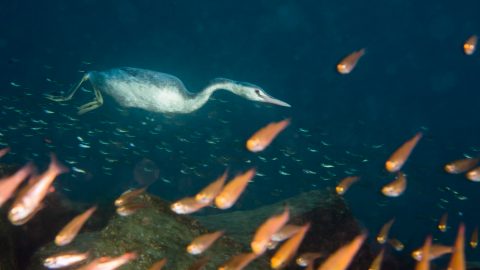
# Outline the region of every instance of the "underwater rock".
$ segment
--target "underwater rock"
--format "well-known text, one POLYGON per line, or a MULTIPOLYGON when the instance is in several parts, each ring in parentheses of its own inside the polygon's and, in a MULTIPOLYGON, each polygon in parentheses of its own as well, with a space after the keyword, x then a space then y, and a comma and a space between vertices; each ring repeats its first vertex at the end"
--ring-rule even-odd
MULTIPOLYGON (((252 210, 231 212, 215 215, 199 217, 200 222, 208 228, 224 228, 228 234, 245 245, 248 245, 257 227, 270 216, 280 213, 287 205, 290 210, 290 224, 300 225, 310 222, 311 226, 300 247, 298 253, 309 252, 321 252, 325 254, 330 254, 362 232, 362 228, 358 224, 347 205, 343 197, 339 196, 331 189, 325 190, 313 190, 271 205, 269 205, 252 210)), ((349 270, 362 269, 367 269, 370 264, 373 257, 369 249, 368 244, 364 244, 353 261, 349 270)), ((304 269, 292 263, 284 269, 304 269)), ((268 253, 267 257, 273 256, 273 252, 268 253)))
MULTIPOLYGON (((12 202, 7 203, 0 211, 0 255, 0 270, 17 269, 25 269, 30 259, 39 248, 52 241, 63 226, 75 216, 88 206, 72 202, 59 193, 51 193, 45 198, 44 203, 45 207, 41 210, 27 223, 21 226, 15 226, 10 223, 7 218, 7 214, 12 202), (3 268, 3 260, 8 260, 12 266, 9 268, 3 268), (4 253, 4 247, 8 249, 4 253)), ((97 230, 105 225, 105 221, 100 220, 101 215, 91 220, 92 221, 87 230, 97 230)))
MULTIPOLYGON (((4 211, 0 211, 0 270, 14 270, 18 269, 17 264, 15 253, 15 248, 13 234, 13 229, 6 217, 4 211)), ((18 166, 14 165, 0 164, 0 178, 14 173, 18 166)), ((5 209, 5 207, 2 208, 5 209)))
MULTIPOLYGON (((235 254, 250 251, 249 243, 256 228, 266 219, 272 215, 281 212, 287 204, 291 214, 290 223, 300 225, 310 221, 311 227, 299 249, 299 253, 306 252, 320 252, 330 254, 362 232, 362 229, 353 216, 344 199, 332 190, 314 190, 280 202, 251 210, 229 212, 212 215, 177 215, 170 210, 170 203, 149 194, 140 195, 136 201, 146 206, 126 218, 113 213, 113 205, 100 205, 98 209, 104 212, 94 214, 83 230, 71 244, 64 247, 56 247, 52 240, 60 228, 49 230, 47 244, 37 250, 26 269, 33 270, 45 269, 42 265, 42 260, 51 255, 64 251, 90 251, 91 255, 90 260, 102 256, 117 256, 127 252, 137 252, 138 258, 126 265, 121 269, 146 269, 158 259, 168 258, 167 269, 187 269, 200 258, 209 257, 210 259, 205 269, 215 269, 235 254), (226 234, 201 256, 188 255, 185 248, 196 236, 216 230, 225 230, 226 234), (98 221, 99 215, 103 219, 108 219, 106 225, 99 226, 102 222, 98 221), (92 227, 98 230, 93 232, 92 227)), ((367 269, 374 256, 367 241, 362 247, 353 261, 349 270, 367 269)), ((255 260, 247 269, 269 269, 269 259, 274 253, 270 250, 266 255, 255 260)), ((402 269, 392 256, 384 265, 390 265, 386 269, 402 269)), ((286 269, 301 269, 292 262, 286 269)), ((44 232, 50 225, 46 223, 41 227, 44 232)), ((56 222, 56 218, 49 214, 49 218, 56 222)), ((68 221, 62 221, 59 227, 68 221)), ((80 213, 79 208, 75 213, 80 213)))
MULTIPOLYGON (((163 258, 168 258, 167 269, 186 269, 196 261, 199 257, 188 254, 185 249, 189 242, 197 236, 211 231, 225 230, 226 234, 222 237, 208 250, 200 257, 209 256, 210 260, 205 269, 215 269, 232 256, 239 253, 250 251, 249 243, 255 230, 262 222, 273 214, 278 213, 288 204, 291 214, 291 223, 300 225, 310 221, 311 227, 298 252, 319 251, 328 255, 363 231, 352 215, 343 198, 337 195, 331 190, 322 191, 314 190, 277 203, 252 210, 237 211, 205 216, 196 215, 192 216, 177 215, 170 210, 169 203, 154 196, 146 194, 139 197, 137 201, 147 206, 126 218, 114 214, 106 226, 98 232, 81 233, 73 243, 65 247, 56 247, 52 242, 37 251, 28 269, 32 270, 43 269, 41 261, 48 256, 63 251, 71 250, 84 251, 88 250, 92 253, 91 259, 103 256, 116 256, 133 251, 138 253, 138 258, 125 266, 121 269, 147 269, 154 262, 163 258)), ((352 263, 351 270, 368 268, 373 256, 367 243, 361 249, 352 263)), ((251 264, 247 269, 269 269, 268 262, 273 252, 267 252, 267 256, 260 257, 251 264)), ((301 269, 292 263, 285 269, 301 269)))
POLYGON ((0 270, 18 270, 17 263, 15 253, 15 249, 14 240, 12 236, 12 228, 10 224, 6 218, 3 215, 0 219, 0 270))
MULTIPOLYGON (((81 212, 86 206, 83 204, 71 202, 69 199, 60 193, 56 192, 47 195, 43 202, 44 208, 37 213, 29 222, 21 226, 15 226, 11 224, 7 217, 13 199, 6 202, 0 210, 0 270, 20 270, 26 268, 30 258, 37 249, 52 241, 59 230, 72 218, 81 212)), ((15 164, 0 164, 0 178, 13 174, 21 167, 15 164)), ((105 221, 100 221, 98 218, 94 220, 89 228, 94 230, 104 226, 105 221)))
POLYGON ((291 220, 299 217, 315 209, 321 211, 322 209, 327 213, 332 213, 335 215, 341 215, 346 212, 349 216, 353 218, 342 198, 334 194, 329 191, 313 190, 274 204, 268 205, 251 210, 247 210, 230 212, 225 213, 221 212, 215 215, 201 216, 197 217, 200 222, 209 229, 221 227, 225 229, 228 234, 245 245, 249 245, 252 236, 258 226, 268 218, 274 214, 278 214, 283 210, 285 206, 289 206, 291 220))
MULTIPOLYGON (((227 234, 221 238, 201 256, 194 256, 186 253, 186 247, 196 236, 209 232, 193 217, 174 214, 170 209, 169 203, 151 195, 146 194, 138 197, 137 202, 147 205, 130 216, 124 217, 117 215, 113 215, 108 223, 102 230, 97 232, 81 233, 71 244, 64 247, 57 247, 51 242, 37 251, 28 269, 32 270, 45 269, 42 265, 42 260, 47 257, 58 252, 71 250, 84 251, 90 251, 91 259, 103 256, 117 256, 127 252, 136 252, 139 257, 126 265, 121 269, 147 269, 156 261, 163 258, 168 258, 166 269, 186 269, 200 258, 208 255, 210 259, 205 269, 214 269, 234 255, 248 251, 243 245, 234 240, 227 234)), ((250 264, 249 269, 268 269, 268 259, 262 256, 250 264)), ((219 226, 211 229, 219 230, 223 228, 219 226)))

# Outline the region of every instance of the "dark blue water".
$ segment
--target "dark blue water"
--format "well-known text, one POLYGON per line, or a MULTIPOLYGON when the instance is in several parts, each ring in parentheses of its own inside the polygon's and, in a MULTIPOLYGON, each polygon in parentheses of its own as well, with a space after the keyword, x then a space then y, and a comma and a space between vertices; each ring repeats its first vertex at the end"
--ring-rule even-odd
MULTIPOLYGON (((363 177, 345 196, 360 222, 365 225, 373 237, 386 220, 397 217, 391 233, 406 244, 406 252, 419 245, 428 233, 446 244, 452 243, 459 221, 467 224, 467 236, 480 221, 478 214, 479 184, 470 182, 462 176, 447 175, 441 170, 444 164, 465 154, 477 155, 480 150, 478 119, 478 73, 480 69, 480 55, 464 56, 461 45, 471 35, 480 32, 479 3, 472 1, 368 1, 244 1, 240 4, 222 1, 86 1, 52 1, 27 4, 14 1, 0 2, 0 66, 1 144, 12 146, 12 154, 3 159, 7 162, 23 163, 31 159, 45 167, 51 150, 77 170, 57 181, 58 190, 76 201, 109 201, 125 189, 139 184, 134 175, 135 166, 145 158, 154 163, 160 173, 158 179, 150 188, 151 192, 172 200, 193 194, 228 168, 232 174, 254 167, 263 175, 257 177, 234 208, 247 209, 277 201, 314 188, 332 187, 349 172, 363 177), (76 116, 76 107, 93 99, 93 92, 79 91, 73 100, 62 105, 46 100, 42 94, 67 90, 89 70, 102 70, 122 66, 141 67, 172 74, 180 78, 192 92, 200 91, 214 77, 224 77, 258 84, 273 96, 292 104, 292 109, 248 102, 227 92, 219 92, 200 110, 188 115, 165 116, 136 109, 122 109, 108 96, 103 107, 81 116, 76 116), (396 199, 385 198, 378 190, 393 177, 384 171, 383 164, 394 149, 421 130, 424 136, 405 167, 409 181, 407 193, 396 199), (292 125, 264 152, 252 155, 244 147, 245 139, 264 124, 292 117, 292 125), (335 66, 346 54, 365 47, 366 54, 351 74, 343 76, 336 73, 335 66), (451 228, 445 235, 436 231, 437 218, 447 211, 451 228)), ((468 260, 478 260, 478 252, 467 249, 468 260)))

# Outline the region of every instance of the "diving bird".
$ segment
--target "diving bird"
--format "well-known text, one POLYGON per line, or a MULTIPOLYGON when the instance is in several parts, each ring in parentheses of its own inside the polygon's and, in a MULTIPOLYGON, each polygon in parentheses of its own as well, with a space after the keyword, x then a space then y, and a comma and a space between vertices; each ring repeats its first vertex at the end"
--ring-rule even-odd
POLYGON ((103 103, 102 92, 111 96, 123 107, 132 107, 144 109, 153 112, 177 114, 181 114, 190 113, 202 107, 208 100, 214 91, 224 89, 249 100, 273 104, 281 106, 290 107, 287 103, 269 96, 262 88, 253 84, 243 82, 239 82, 228 79, 220 78, 214 80, 200 92, 196 93, 189 92, 181 81, 175 76, 168 74, 139 68, 123 67, 100 72, 96 71, 91 71, 85 74, 81 80, 70 92, 67 96, 56 96, 48 94, 46 98, 59 102, 71 100, 75 93, 85 81, 89 81, 93 88, 95 95, 94 100, 79 107, 78 114, 82 114, 100 107, 103 103))

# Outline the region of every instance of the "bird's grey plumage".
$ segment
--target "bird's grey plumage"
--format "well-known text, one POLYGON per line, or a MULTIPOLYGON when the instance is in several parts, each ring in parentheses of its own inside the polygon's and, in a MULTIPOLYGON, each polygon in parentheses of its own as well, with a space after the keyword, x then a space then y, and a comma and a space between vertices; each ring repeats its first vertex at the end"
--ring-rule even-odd
POLYGON ((184 101, 192 98, 193 94, 188 91, 183 84, 177 77, 164 73, 141 69, 124 67, 103 72, 89 72, 89 78, 92 83, 105 93, 113 97, 121 106, 141 108, 154 112, 165 112, 170 113, 189 112, 188 104, 184 101))
POLYGON ((89 80, 94 88, 96 98, 93 102, 88 103, 81 107, 79 113, 83 113, 94 109, 104 104, 100 92, 110 95, 122 106, 140 108, 153 112, 168 113, 189 113, 198 109, 204 105, 208 100, 213 92, 221 89, 226 90, 250 100, 275 104, 282 106, 291 106, 284 102, 276 99, 267 94, 258 86, 248 83, 237 82, 229 79, 215 79, 208 86, 198 93, 192 93, 187 90, 182 81, 173 75, 139 68, 123 67, 100 72, 94 71, 88 72, 80 82, 67 97, 46 96, 50 99, 57 101, 62 101, 69 100, 84 81, 89 80))

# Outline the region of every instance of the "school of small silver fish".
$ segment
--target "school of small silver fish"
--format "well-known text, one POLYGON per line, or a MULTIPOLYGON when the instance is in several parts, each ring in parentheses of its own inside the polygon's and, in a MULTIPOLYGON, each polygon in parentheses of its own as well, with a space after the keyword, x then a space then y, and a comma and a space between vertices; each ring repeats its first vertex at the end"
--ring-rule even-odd
MULTIPOLYGON (((156 142, 153 146, 134 139, 141 135, 132 124, 125 127, 108 120, 100 120, 100 125, 110 127, 109 133, 99 128, 87 129, 78 125, 81 120, 67 114, 59 113, 42 104, 44 118, 10 105, 1 105, 5 113, 22 115, 21 122, 0 129, 0 158, 16 155, 28 160, 38 158, 44 154, 35 152, 31 146, 26 147, 26 153, 15 152, 15 145, 24 144, 23 140, 6 135, 10 131, 22 131, 24 138, 43 141, 46 150, 57 153, 50 155, 50 163, 47 169, 39 174, 33 162, 28 162, 13 174, 0 179, 0 208, 11 199, 8 217, 12 225, 19 226, 27 223, 40 211, 48 211, 48 207, 41 203, 50 192, 56 192, 54 183, 58 176, 69 173, 67 177, 74 179, 90 179, 93 169, 87 165, 93 149, 101 155, 101 173, 112 176, 117 166, 123 166, 122 157, 143 157, 151 151, 170 153, 184 151, 166 142, 156 142), (61 149, 55 144, 56 138, 48 136, 51 125, 65 134, 74 135, 77 144, 61 145, 69 150, 77 149, 75 156, 60 156, 62 161, 56 159, 61 149)), ((258 227, 252 238, 250 250, 236 254, 217 269, 242 269, 270 249, 276 249, 269 261, 272 269, 279 269, 293 263, 312 270, 315 261, 320 262, 318 270, 346 270, 368 236, 366 232, 360 234, 331 254, 324 254, 317 250, 296 254, 311 224, 296 225, 288 224, 290 217, 289 209, 287 205, 282 213, 274 213, 258 227)), ((300 175, 330 183, 343 179, 333 186, 339 196, 346 196, 347 191, 362 181, 359 170, 347 166, 351 158, 360 163, 369 163, 368 157, 346 150, 346 160, 334 160, 328 155, 318 156, 331 146, 332 136, 330 142, 325 138, 320 141, 320 148, 313 143, 304 150, 285 146, 279 154, 301 165, 305 153, 317 156, 320 163, 309 168, 303 167, 299 170, 282 164, 278 165, 278 176, 300 175)), ((249 159, 242 161, 247 169, 235 174, 230 174, 228 168, 216 179, 193 194, 180 198, 171 204, 171 210, 180 215, 190 214, 211 206, 221 211, 233 207, 257 177, 265 177, 264 172, 249 159)), ((133 250, 116 257, 92 258, 88 250, 78 251, 68 250, 68 246, 87 224, 90 217, 95 214, 97 206, 92 206, 66 224, 52 241, 59 246, 65 246, 65 251, 44 259, 44 266, 50 269, 76 266, 80 269, 116 269, 136 259, 140 255, 133 250)), ((421 247, 412 251, 412 258, 418 261, 415 268, 419 270, 430 269, 430 261, 446 254, 452 254, 447 269, 466 270, 465 245, 466 225, 472 228, 469 246, 474 249, 478 244, 478 225, 460 223, 456 238, 447 245, 436 243, 432 230, 421 247)), ((407 192, 406 164, 417 145, 421 143, 426 127, 398 146, 385 161, 384 168, 395 179, 383 185, 378 192, 393 200, 407 192)), ((280 121, 269 123, 262 127, 249 138, 235 138, 234 143, 239 147, 233 153, 247 150, 255 154, 255 158, 262 163, 277 163, 279 158, 261 154, 293 123, 290 117, 280 121)), ((464 174, 465 178, 474 182, 480 182, 480 157, 467 155, 442 165, 445 172, 451 174, 464 174)), ((390 237, 390 233, 397 219, 393 216, 381 228, 375 239, 381 246, 369 269, 380 270, 384 256, 388 249, 384 246, 387 242, 397 251, 403 250, 405 246, 399 239, 390 237)), ((146 183, 140 188, 126 190, 114 203, 120 216, 132 215, 146 206, 136 199, 144 193, 150 183, 146 183)), ((185 252, 195 255, 201 254, 223 236, 229 233, 220 230, 198 236, 185 248, 185 252)), ((188 137, 177 136, 176 140, 187 145, 208 144, 220 151, 216 145, 226 138, 235 135, 222 136, 210 135, 203 141, 205 134, 194 132, 188 137)), ((345 75, 352 72, 367 52, 364 48, 345 56, 336 66, 339 73, 345 75)), ((203 163, 193 166, 184 159, 176 169, 183 175, 205 178, 202 168, 210 167, 212 163, 203 163)), ((155 126, 156 116, 149 115, 140 120, 140 124, 149 128, 149 136, 163 134, 168 127, 160 125, 155 126)), ((223 168, 231 166, 237 160, 225 154, 220 155, 213 152, 209 155, 223 168)), ((473 55, 477 45, 477 35, 472 35, 463 45, 465 55, 473 55)), ((447 231, 448 211, 444 211, 436 226, 441 233, 447 231)), ((298 137, 307 140, 311 137, 310 131, 304 128, 296 128, 298 137)), ((152 265, 149 269, 161 269, 168 264, 168 258, 163 258, 152 265)), ((458 200, 467 200, 460 193, 445 186, 443 190, 455 194, 458 200)), ((155 175, 156 166, 143 166, 140 170, 155 175)), ((162 177, 164 184, 173 185, 173 179, 162 177)), ((384 148, 383 144, 365 146, 370 149, 384 148)), ((10 86, 17 88, 24 87, 19 83, 11 81, 10 86)), ((218 123, 227 124, 228 120, 221 118, 218 123)), ((206 264, 200 260, 198 270, 206 264)), ((129 114, 124 109, 117 109, 123 114, 129 114)), ((25 96, 33 95, 26 88, 25 96)), ((58 83, 48 78, 49 83, 58 83)), ((480 149, 471 149, 477 153, 480 149)), ((71 190, 63 189, 67 193, 71 190)))

